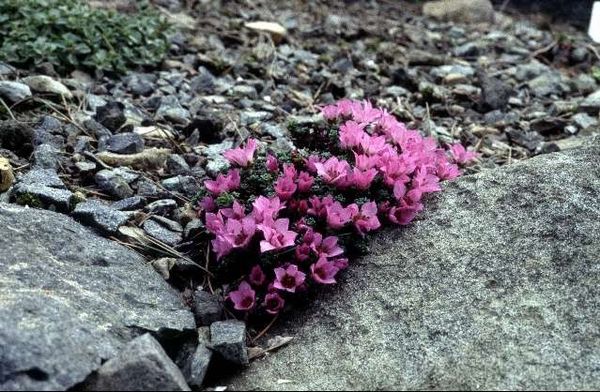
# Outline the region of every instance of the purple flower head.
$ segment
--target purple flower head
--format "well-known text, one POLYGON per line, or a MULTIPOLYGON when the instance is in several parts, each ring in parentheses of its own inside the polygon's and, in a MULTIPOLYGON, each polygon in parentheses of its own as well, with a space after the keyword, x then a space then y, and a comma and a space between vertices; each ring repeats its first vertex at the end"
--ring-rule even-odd
POLYGON ((360 150, 364 154, 370 156, 378 155, 386 149, 388 145, 384 136, 371 136, 365 133, 362 137, 359 144, 360 150))
POLYGON ((215 195, 218 195, 225 192, 229 192, 237 189, 240 185, 240 173, 238 169, 234 169, 229 171, 226 175, 219 174, 215 180, 206 180, 204 183, 205 187, 212 193, 215 195))
POLYGON ((315 163, 318 175, 323 178, 326 183, 338 186, 346 186, 348 183, 348 176, 350 173, 350 167, 349 163, 345 160, 339 160, 335 157, 332 157, 323 163, 315 163))
POLYGON ((260 242, 260 248, 262 253, 269 251, 293 246, 297 233, 288 229, 289 227, 289 219, 285 218, 286 219, 277 219, 276 221, 270 220, 266 220, 261 224, 258 225, 259 230, 261 230, 265 239, 260 242))
POLYGON ((355 101, 351 102, 351 107, 352 117, 356 122, 361 123, 370 123, 378 119, 381 115, 381 109, 373 108, 372 103, 366 100, 364 101, 355 101))
POLYGON ((282 176, 278 178, 275 184, 274 189, 277 195, 281 200, 285 201, 291 199, 293 195, 297 190, 297 186, 294 182, 293 178, 286 176, 282 176))
POLYGON ((205 224, 209 232, 214 234, 218 234, 223 232, 225 227, 225 222, 223 216, 220 212, 216 214, 214 213, 205 213, 205 224))
POLYGON ((241 167, 246 167, 252 163, 254 158, 255 150, 256 152, 257 143, 255 139, 249 139, 247 142, 245 147, 240 147, 233 149, 228 150, 223 153, 224 157, 230 162, 236 164, 241 167))
POLYGON ((359 146, 364 136, 368 136, 364 131, 364 125, 359 124, 354 121, 348 121, 340 126, 339 136, 341 147, 347 149, 351 149, 359 146))
POLYGON ((225 228, 225 237, 230 243, 232 248, 243 248, 247 246, 253 237, 256 231, 256 223, 252 217, 247 217, 240 220, 234 219, 228 219, 225 228))
POLYGON ((314 177, 311 176, 308 172, 302 171, 298 174, 297 181, 298 191, 301 193, 306 193, 310 191, 312 186, 314 182, 314 177))
POLYGON ((361 190, 365 190, 369 189, 374 179, 377 174, 377 169, 369 169, 364 171, 354 167, 352 175, 352 181, 355 188, 361 190))
POLYGON ((310 207, 308 210, 308 214, 320 218, 325 218, 327 215, 327 207, 332 205, 334 202, 332 196, 326 196, 321 199, 313 195, 309 200, 310 207))
POLYGON ((336 258, 338 259, 331 260, 339 271, 343 270, 347 268, 349 264, 347 258, 336 258))
POLYGON ((424 193, 436 192, 441 190, 439 183, 439 178, 436 176, 428 173, 424 167, 422 167, 417 170, 416 174, 413 178, 411 184, 411 189, 408 191, 406 196, 411 200, 415 202, 420 201, 424 193))
POLYGON ((244 281, 239 285, 238 290, 230 292, 228 298, 232 301, 234 305, 234 309, 242 311, 247 311, 253 308, 255 304, 256 294, 250 285, 245 281, 244 281))
POLYGON ((411 204, 408 204, 403 198, 398 206, 391 208, 388 213, 388 219, 392 222, 396 224, 402 225, 406 225, 412 221, 418 213, 423 209, 423 205, 419 202, 411 204))
POLYGON ((266 166, 267 170, 271 172, 276 173, 279 171, 279 163, 276 157, 271 154, 268 154, 266 160, 266 166))
POLYGON ((282 290, 294 293, 298 287, 304 283, 305 279, 305 274, 299 270, 297 265, 291 264, 286 268, 274 268, 276 279, 273 286, 277 289, 282 290))
POLYGON ((375 202, 370 202, 363 204, 359 210, 357 204, 352 204, 348 207, 352 212, 352 219, 354 226, 361 235, 363 235, 367 232, 378 229, 381 225, 378 219, 377 214, 377 206, 375 202))
POLYGON ((305 164, 308 171, 312 174, 316 174, 317 172, 317 168, 316 168, 315 164, 319 163, 323 163, 325 160, 315 155, 311 155, 305 160, 305 164))
POLYGON ((296 180, 297 174, 297 170, 293 164, 285 164, 283 167, 283 175, 288 178, 289 178, 294 181, 296 180))
POLYGON ((327 221, 329 227, 333 229, 340 229, 344 227, 348 223, 352 220, 352 210, 348 208, 344 208, 339 202, 334 202, 334 203, 326 207, 327 221))
POLYGON ((454 162, 461 165, 467 164, 476 159, 480 155, 475 152, 467 151, 465 147, 462 144, 458 143, 456 144, 450 145, 450 153, 454 162))
POLYGON ((203 211, 208 212, 215 212, 217 209, 217 205, 213 197, 211 196, 204 196, 198 203, 199 206, 203 211))
POLYGON ((252 215, 257 223, 261 223, 266 220, 270 219, 271 220, 276 219, 280 211, 284 206, 280 199, 276 196, 270 199, 263 196, 259 196, 253 203, 253 208, 252 215))
POLYGON ((316 263, 311 265, 311 275, 314 280, 319 283, 324 284, 332 284, 336 283, 334 278, 339 270, 336 266, 334 262, 330 262, 324 257, 320 257, 316 263))
POLYGON ((277 293, 271 293, 266 295, 263 305, 267 313, 274 315, 279 313, 283 309, 285 302, 283 298, 277 293))
POLYGON ((338 245, 338 237, 334 236, 329 236, 322 239, 322 235, 318 233, 315 233, 315 238, 311 245, 318 257, 322 257, 329 258, 340 256, 344 253, 343 249, 338 245))
POLYGON ((259 287, 263 285, 266 281, 266 276, 259 265, 255 265, 252 269, 249 276, 249 280, 252 285, 256 287, 259 287))
POLYGON ((223 208, 219 211, 223 216, 227 218, 238 219, 242 219, 246 216, 244 206, 240 204, 237 200, 234 200, 233 204, 231 208, 223 208))
POLYGON ((218 260, 230 253, 234 249, 230 240, 226 235, 222 234, 217 234, 215 239, 211 240, 212 248, 216 255, 218 260))

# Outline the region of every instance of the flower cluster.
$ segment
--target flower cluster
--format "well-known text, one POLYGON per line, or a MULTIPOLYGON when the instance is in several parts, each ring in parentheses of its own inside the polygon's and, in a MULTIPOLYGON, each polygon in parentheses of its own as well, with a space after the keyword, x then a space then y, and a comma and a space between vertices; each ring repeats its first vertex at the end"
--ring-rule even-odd
POLYGON ((367 101, 343 100, 322 108, 322 113, 328 124, 328 137, 333 137, 333 148, 328 151, 298 151, 299 159, 285 161, 270 153, 260 159, 256 158, 257 140, 249 139, 244 146, 227 151, 224 155, 232 165, 230 171, 204 183, 208 193, 200 203, 205 226, 212 236, 211 244, 217 264, 229 259, 238 260, 239 280, 228 293, 227 298, 234 309, 241 312, 264 312, 277 315, 290 298, 315 286, 335 284, 338 273, 349 265, 343 238, 361 238, 386 224, 407 225, 423 208, 425 194, 441 191, 440 181, 454 179, 461 174, 460 167, 474 160, 477 155, 457 143, 445 149, 438 147, 434 139, 424 137, 417 131, 409 129, 386 110, 375 108, 367 101), (263 194, 249 194, 243 187, 247 172, 257 169, 273 180, 263 194), (246 194, 245 198, 234 199, 228 206, 218 206, 219 196, 231 193, 246 194))

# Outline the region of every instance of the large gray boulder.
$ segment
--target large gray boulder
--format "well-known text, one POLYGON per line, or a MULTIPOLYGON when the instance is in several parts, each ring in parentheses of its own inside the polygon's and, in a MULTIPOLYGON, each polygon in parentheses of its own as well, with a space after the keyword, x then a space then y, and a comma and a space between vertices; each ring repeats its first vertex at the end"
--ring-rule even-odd
POLYGON ((196 329, 192 313, 186 309, 177 295, 142 257, 124 247, 96 235, 70 218, 53 212, 0 203, 0 352, 0 390, 48 390, 67 389, 84 380, 87 375, 99 368, 102 362, 115 356, 127 342, 146 331, 168 338, 196 329))
POLYGON ((333 291, 325 292, 307 311, 292 318, 273 333, 296 336, 289 346, 263 360, 253 363, 250 369, 230 380, 228 385, 235 390, 278 390, 517 389, 600 389, 600 174, 600 146, 596 145, 565 152, 542 156, 497 170, 463 178, 444 187, 445 191, 433 198, 417 222, 401 230, 384 232, 374 238, 370 255, 352 264, 340 283, 333 291))

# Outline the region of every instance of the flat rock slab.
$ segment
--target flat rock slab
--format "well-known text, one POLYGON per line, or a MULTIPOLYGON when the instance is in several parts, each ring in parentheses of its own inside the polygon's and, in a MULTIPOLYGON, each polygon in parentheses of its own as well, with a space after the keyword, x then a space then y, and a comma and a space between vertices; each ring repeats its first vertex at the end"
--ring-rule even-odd
POLYGON ((294 390, 501 389, 600 389, 600 146, 596 145, 539 157, 501 169, 463 178, 451 184, 431 201, 418 221, 402 230, 384 232, 375 237, 371 255, 355 262, 333 292, 324 293, 315 305, 273 333, 297 336, 289 346, 263 360, 253 363, 249 369, 228 382, 233 390, 294 390))
POLYGON ((53 212, 0 203, 0 347, 0 390, 48 390, 67 389, 82 381, 90 373, 100 367, 102 361, 111 358, 130 340, 147 331, 157 334, 173 334, 195 329, 194 317, 183 305, 179 297, 140 256, 124 247, 96 235, 70 218, 53 212))

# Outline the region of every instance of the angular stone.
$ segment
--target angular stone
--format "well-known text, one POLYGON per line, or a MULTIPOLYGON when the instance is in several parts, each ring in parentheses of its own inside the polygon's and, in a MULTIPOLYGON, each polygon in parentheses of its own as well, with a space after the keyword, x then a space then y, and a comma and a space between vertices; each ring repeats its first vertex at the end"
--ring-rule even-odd
POLYGON ((117 198, 122 199, 127 198, 133 196, 133 191, 126 180, 120 175, 113 170, 104 169, 95 174, 95 179, 96 183, 102 191, 104 191, 117 198))
POLYGON ((153 214, 166 215, 172 212, 176 207, 177 209, 177 204, 175 200, 171 199, 160 199, 162 200, 157 200, 147 205, 145 208, 146 211, 153 214))
POLYGON ((254 363, 247 371, 222 384, 233 390, 313 390, 528 389, 600 389, 600 346, 597 341, 600 334, 600 219, 600 144, 595 145, 536 157, 523 162, 459 179, 444 186, 444 190, 427 201, 426 209, 416 221, 404 228, 382 232, 374 237, 370 255, 355 261, 341 278, 334 291, 323 292, 307 311, 298 314, 273 330, 273 334, 296 337, 293 342, 273 355, 254 363), (283 378, 293 382, 281 384, 276 381, 283 378))
POLYGON ((0 390, 66 390, 81 382, 104 361, 116 355, 129 341, 143 332, 151 332, 160 336, 187 333, 195 329, 193 315, 185 307, 179 297, 138 254, 116 243, 98 236, 66 215, 40 210, 23 208, 12 204, 0 204, 0 227, 6 228, 0 238, 0 344, 0 390))
POLYGON ((31 97, 32 93, 29 87, 25 84, 17 82, 7 81, 0 81, 0 97, 6 99, 10 103, 16 103, 24 100, 31 97))
POLYGON ((591 114, 597 116, 600 112, 600 89, 586 97, 583 101, 580 106, 581 109, 586 111, 591 114))
POLYGON ((158 240, 163 242, 168 245, 172 246, 176 245, 182 241, 182 233, 180 232, 173 231, 166 227, 152 218, 145 221, 142 226, 145 231, 151 236, 158 240))
POLYGON ((126 116, 124 115, 124 111, 125 105, 119 102, 112 101, 103 106, 96 107, 96 113, 95 120, 113 132, 117 131, 126 121, 126 116))
POLYGON ((171 154, 167 160, 167 171, 173 175, 186 174, 190 173, 190 168, 184 158, 180 155, 175 154, 171 154))
POLYGON ((106 148, 107 151, 122 154, 133 154, 141 152, 144 150, 144 141, 142 137, 136 133, 131 132, 127 132, 114 135, 108 138, 106 148))
POLYGON ((189 391, 190 389, 178 367, 174 364, 160 345, 150 334, 146 333, 128 343, 117 356, 112 358, 104 364, 98 370, 84 385, 81 389, 90 391, 107 390, 136 391, 176 391, 189 391))
POLYGON ((212 358, 212 351, 206 347, 210 340, 210 331, 208 327, 203 327, 198 329, 198 341, 194 344, 184 348, 179 354, 176 362, 190 387, 199 390, 201 389, 212 358))
POLYGON ((117 201, 112 204, 111 207, 117 210, 125 211, 132 210, 136 210, 140 209, 144 207, 146 203, 146 199, 142 197, 138 196, 135 196, 117 201))
POLYGON ((119 227, 126 223, 129 218, 129 215, 116 209, 112 206, 105 203, 102 201, 93 199, 84 202, 78 203, 73 213, 75 219, 86 225, 91 226, 99 230, 104 234, 113 235, 117 235, 119 227))
POLYGON ((35 168, 22 177, 18 179, 15 185, 11 196, 18 204, 66 212, 70 210, 72 201, 73 194, 67 189, 54 170, 50 169, 41 169, 35 168))
POLYGON ((247 365, 249 362, 246 344, 246 327, 244 322, 236 320, 229 320, 225 321, 219 321, 214 323, 210 326, 211 342, 209 347, 223 359, 237 365, 247 365))
POLYGON ((197 290, 194 294, 194 304, 193 311, 197 326, 209 326, 213 323, 222 320, 223 316, 223 305, 219 298, 215 295, 202 290, 197 290))

